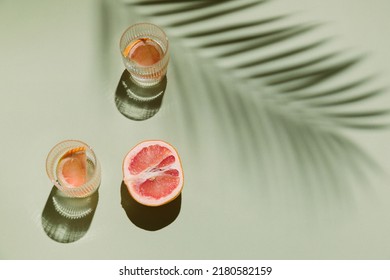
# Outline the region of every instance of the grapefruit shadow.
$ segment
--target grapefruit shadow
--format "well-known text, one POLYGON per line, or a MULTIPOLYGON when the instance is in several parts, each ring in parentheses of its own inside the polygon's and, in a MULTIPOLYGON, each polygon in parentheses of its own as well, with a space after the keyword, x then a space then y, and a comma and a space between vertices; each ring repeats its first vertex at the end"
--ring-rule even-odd
POLYGON ((180 212, 181 208, 181 194, 172 201, 164 205, 155 207, 146 206, 139 203, 130 195, 128 190, 124 182, 122 180, 121 189, 121 205, 130 221, 136 226, 145 230, 152 231, 156 231, 161 229, 167 226, 173 222, 178 216, 180 212))

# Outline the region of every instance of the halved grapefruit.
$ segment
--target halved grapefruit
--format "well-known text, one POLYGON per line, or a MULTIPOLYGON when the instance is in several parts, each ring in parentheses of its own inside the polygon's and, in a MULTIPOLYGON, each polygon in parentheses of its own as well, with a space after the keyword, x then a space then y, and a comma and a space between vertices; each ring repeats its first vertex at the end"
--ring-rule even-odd
POLYGON ((157 140, 145 141, 132 148, 125 157, 123 163, 123 180, 126 185, 129 192, 136 201, 144 205, 151 206, 159 206, 168 203, 177 197, 182 191, 184 178, 180 158, 176 150, 169 144, 163 141, 157 140))

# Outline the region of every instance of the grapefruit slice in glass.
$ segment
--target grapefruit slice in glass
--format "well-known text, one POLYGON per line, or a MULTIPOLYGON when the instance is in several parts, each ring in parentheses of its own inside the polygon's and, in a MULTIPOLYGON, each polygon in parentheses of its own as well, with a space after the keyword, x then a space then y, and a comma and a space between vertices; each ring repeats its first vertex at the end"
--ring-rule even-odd
POLYGON ((157 140, 152 141, 146 141, 142 142, 129 151, 123 162, 123 180, 126 185, 131 196, 138 202, 144 205, 151 206, 159 206, 168 203, 177 197, 182 191, 184 178, 180 158, 176 150, 169 144, 163 141, 157 140))
POLYGON ((57 168, 57 176, 61 182, 66 184, 72 187, 78 187, 82 185, 86 182, 87 178, 87 168, 86 147, 79 147, 70 150, 63 155, 59 161, 57 168))

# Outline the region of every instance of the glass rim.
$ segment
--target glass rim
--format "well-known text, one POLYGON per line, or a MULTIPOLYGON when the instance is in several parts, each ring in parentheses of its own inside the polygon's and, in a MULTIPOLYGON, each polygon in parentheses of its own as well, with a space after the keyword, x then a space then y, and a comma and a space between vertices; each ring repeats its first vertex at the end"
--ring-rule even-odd
MULTIPOLYGON (((96 181, 99 176, 100 163, 97 158, 95 153, 91 146, 90 146, 86 143, 80 140, 72 139, 68 139, 59 142, 51 148, 46 158, 46 171, 47 175, 52 183, 58 188, 62 191, 65 190, 82 190, 89 187, 91 182, 96 181), (61 184, 55 180, 54 180, 52 171, 50 170, 49 161, 50 156, 52 155, 56 148, 65 143, 72 143, 70 142, 78 143, 85 147, 89 150, 92 155, 95 162, 94 163, 95 167, 91 176, 90 179, 80 186, 76 187, 70 187, 70 184, 63 183, 61 184)), ((79 196, 82 197, 88 196, 90 195, 97 190, 97 188, 100 184, 99 182, 99 184, 92 193, 88 193, 87 195, 79 196)), ((68 193, 65 194, 69 195, 68 193)))

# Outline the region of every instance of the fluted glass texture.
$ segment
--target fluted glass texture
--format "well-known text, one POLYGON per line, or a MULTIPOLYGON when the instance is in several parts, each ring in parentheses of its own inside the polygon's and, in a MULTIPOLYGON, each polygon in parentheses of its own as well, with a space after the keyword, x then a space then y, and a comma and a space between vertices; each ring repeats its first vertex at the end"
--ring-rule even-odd
POLYGON ((48 176, 54 185, 61 191, 65 194, 70 197, 86 197, 94 193, 98 188, 100 184, 101 178, 101 173, 100 164, 96 157, 94 151, 86 143, 76 140, 67 140, 59 143, 52 148, 47 157, 46 164, 46 169, 48 176), (70 151, 79 148, 85 149, 86 157, 86 161, 88 175, 85 181, 82 185, 75 186, 65 181, 60 179, 58 175, 58 169, 59 163, 64 156, 70 151))
POLYGON ((163 79, 166 73, 169 60, 169 56, 168 47, 169 49, 168 39, 164 31, 156 25, 148 23, 139 23, 129 27, 123 34, 120 40, 120 49, 124 65, 129 72, 134 80, 141 86, 150 86, 156 84, 163 79), (126 49, 138 40, 143 40, 148 39, 156 43, 161 50, 162 51, 160 59, 156 62, 150 65, 142 65, 129 58, 126 53, 126 49))

